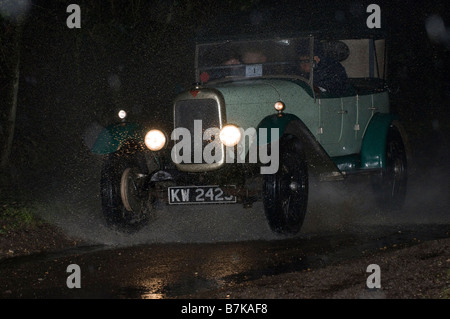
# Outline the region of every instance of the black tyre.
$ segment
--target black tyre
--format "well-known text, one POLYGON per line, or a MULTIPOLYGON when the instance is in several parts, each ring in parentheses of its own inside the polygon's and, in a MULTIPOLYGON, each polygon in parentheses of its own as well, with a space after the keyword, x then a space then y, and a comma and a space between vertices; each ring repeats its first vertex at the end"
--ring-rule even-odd
POLYGON ((266 217, 269 225, 273 232, 283 234, 294 234, 299 232, 303 223, 306 212, 308 199, 308 176, 307 165, 301 145, 298 139, 292 136, 283 136, 280 141, 279 150, 279 170, 274 174, 265 175, 263 191, 264 198, 263 200, 266 217))
POLYGON ((138 151, 130 152, 121 151, 110 155, 106 158, 102 168, 101 179, 101 193, 102 209, 108 225, 117 227, 122 230, 127 230, 132 231, 138 229, 148 221, 153 211, 152 198, 147 186, 148 173, 145 163, 145 159, 143 153, 138 151))
POLYGON ((379 205, 382 209, 395 210, 401 209, 405 201, 407 185, 407 161, 406 150, 400 133, 395 126, 391 126, 388 131, 386 145, 386 162, 385 168, 380 175, 375 177, 374 180, 375 195, 379 205))

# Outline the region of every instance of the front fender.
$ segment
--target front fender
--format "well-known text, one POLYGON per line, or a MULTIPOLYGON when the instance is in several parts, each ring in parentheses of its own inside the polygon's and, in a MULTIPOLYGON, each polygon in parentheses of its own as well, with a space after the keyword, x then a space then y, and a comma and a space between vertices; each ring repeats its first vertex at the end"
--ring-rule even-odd
POLYGON ((139 142, 144 143, 144 131, 143 127, 136 123, 129 123, 125 122, 111 125, 103 129, 100 133, 92 148, 92 152, 96 154, 107 154, 115 152, 119 150, 123 145, 126 141, 133 140, 139 142))
MULTIPOLYGON (((281 137, 285 134, 295 136, 302 144, 305 154, 306 160, 309 166, 310 171, 319 176, 320 180, 342 180, 343 176, 341 172, 305 124, 296 116, 288 113, 284 113, 280 115, 278 114, 268 116, 263 119, 258 126, 258 134, 260 128, 267 128, 267 144, 276 141, 270 134, 272 128, 279 128, 279 137, 281 137)), ((261 144, 258 136, 258 142, 261 144)))
POLYGON ((273 128, 278 128, 279 130, 278 138, 283 135, 290 122, 295 121, 301 121, 298 117, 292 114, 288 113, 284 113, 280 114, 275 114, 267 116, 260 122, 257 128, 258 135, 261 129, 267 129, 267 141, 259 141, 259 134, 257 141, 258 145, 269 144, 277 140, 277 137, 272 137, 271 130, 273 128))

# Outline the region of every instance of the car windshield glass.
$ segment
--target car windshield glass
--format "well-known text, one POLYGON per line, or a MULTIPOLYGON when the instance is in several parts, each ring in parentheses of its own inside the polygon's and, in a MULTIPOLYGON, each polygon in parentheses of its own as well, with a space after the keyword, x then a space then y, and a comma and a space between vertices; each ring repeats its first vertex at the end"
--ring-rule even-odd
POLYGON ((308 59, 310 54, 310 38, 305 37, 303 38, 291 38, 270 40, 248 41, 227 41, 204 44, 197 45, 196 69, 198 81, 204 83, 209 81, 228 78, 243 78, 287 76, 302 77, 307 80, 309 75, 301 74, 300 69, 300 63, 301 57, 308 59))

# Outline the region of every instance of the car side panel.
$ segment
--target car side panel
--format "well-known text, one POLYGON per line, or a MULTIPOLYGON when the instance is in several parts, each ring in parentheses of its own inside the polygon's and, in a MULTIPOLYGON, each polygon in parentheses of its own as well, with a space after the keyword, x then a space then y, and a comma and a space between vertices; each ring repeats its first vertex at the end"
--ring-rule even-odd
POLYGON ((373 115, 377 112, 389 113, 389 103, 387 91, 373 94, 349 96, 350 97, 319 99, 318 102, 320 111, 319 115, 320 121, 318 139, 329 154, 333 157, 359 153, 361 150, 362 139, 369 123, 373 115))

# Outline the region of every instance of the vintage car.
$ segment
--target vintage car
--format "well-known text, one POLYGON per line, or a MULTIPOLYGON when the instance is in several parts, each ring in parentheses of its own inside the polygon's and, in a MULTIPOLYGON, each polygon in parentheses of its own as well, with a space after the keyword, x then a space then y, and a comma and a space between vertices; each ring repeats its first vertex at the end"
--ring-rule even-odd
POLYGON ((376 37, 350 38, 328 38, 315 34, 269 38, 256 40, 228 39, 196 44, 195 51, 195 84, 175 97, 173 104, 173 127, 171 132, 160 128, 161 122, 145 126, 123 120, 106 128, 100 135, 94 146, 94 152, 105 155, 101 178, 101 194, 103 213, 110 224, 126 228, 144 224, 153 217, 156 207, 162 203, 170 205, 242 205, 249 208, 255 201, 262 200, 268 224, 276 234, 294 234, 300 231, 307 210, 309 185, 312 175, 322 181, 341 181, 353 174, 367 174, 379 204, 384 208, 400 209, 404 201, 406 192, 408 151, 405 132, 398 117, 390 111, 388 91, 385 80, 385 40, 376 37), (335 78, 345 90, 335 91, 316 84, 322 61, 332 61, 344 68, 347 78, 335 78))

